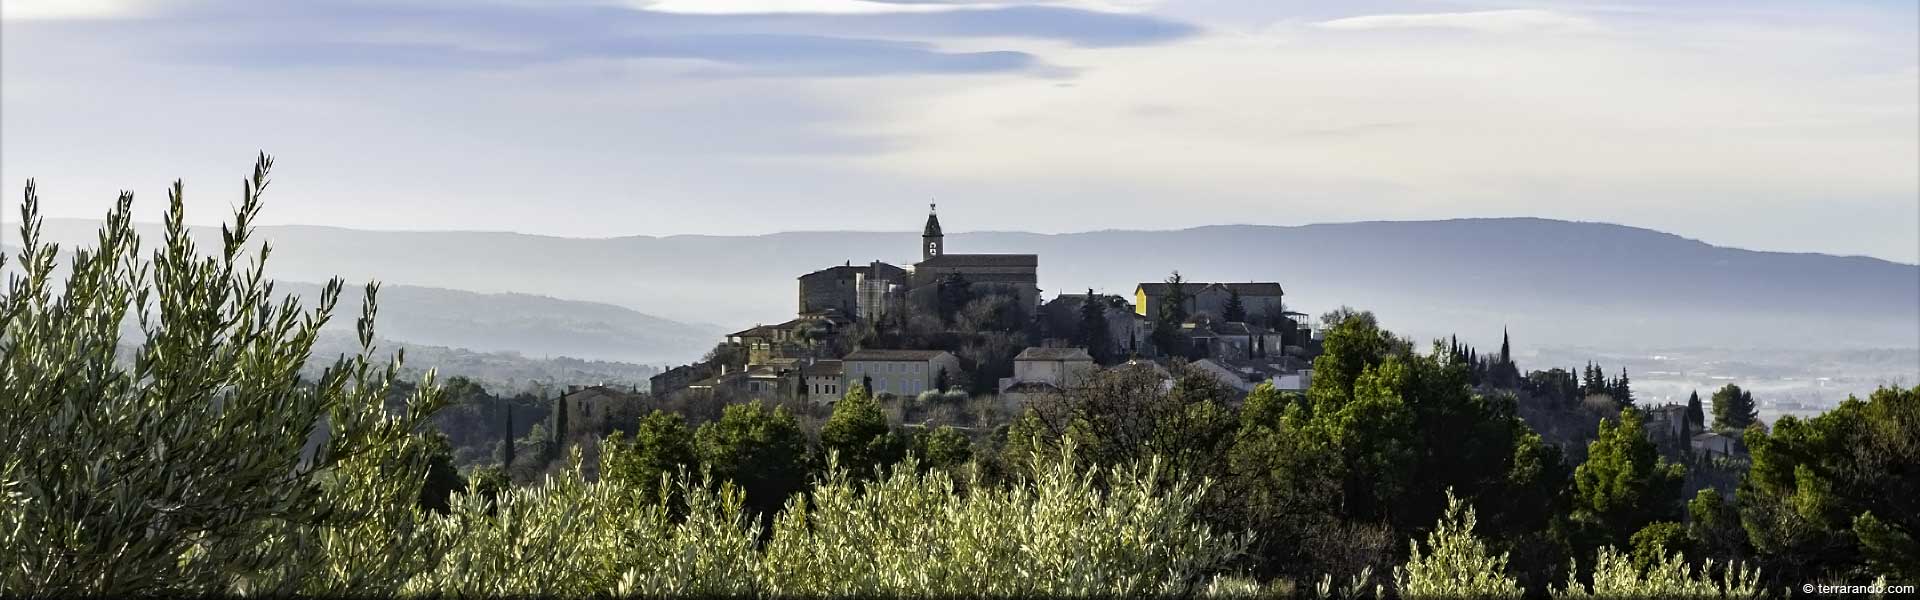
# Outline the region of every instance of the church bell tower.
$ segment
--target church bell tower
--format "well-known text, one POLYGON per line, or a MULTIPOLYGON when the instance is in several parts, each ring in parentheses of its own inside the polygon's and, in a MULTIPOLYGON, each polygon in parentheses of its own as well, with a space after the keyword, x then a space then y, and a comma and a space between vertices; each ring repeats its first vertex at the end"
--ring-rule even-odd
POLYGON ((943 254, 944 248, 944 237, 937 216, 937 206, 930 203, 929 208, 930 212, 923 231, 923 237, 922 248, 924 261, 943 254))

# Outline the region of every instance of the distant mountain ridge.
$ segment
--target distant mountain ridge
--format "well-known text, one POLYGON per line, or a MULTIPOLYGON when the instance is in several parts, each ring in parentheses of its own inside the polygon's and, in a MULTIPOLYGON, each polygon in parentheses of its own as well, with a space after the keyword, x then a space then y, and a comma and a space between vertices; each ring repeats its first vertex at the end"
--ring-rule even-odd
MULTIPOLYGON (((1378 311, 1389 327, 1417 338, 1455 333, 1483 344, 1496 343, 1502 326, 1513 329, 1517 343, 1597 346, 1920 347, 1920 267, 1872 258, 1755 251, 1720 247, 1666 233, 1633 227, 1532 218, 1497 218, 1435 221, 1382 221, 1292 226, 1225 225, 1166 231, 1101 231, 1061 234, 1006 232, 949 233, 946 247, 954 253, 1011 252, 1038 254, 1045 296, 1096 290, 1130 295, 1135 283, 1160 280, 1177 268, 1191 281, 1277 280, 1286 288, 1290 307, 1316 313, 1345 304, 1378 311)), ((906 266, 918 259, 919 232, 795 232, 748 236, 637 236, 589 239, 481 232, 384 232, 308 226, 271 226, 259 232, 276 245, 272 270, 277 277, 311 281, 329 276, 485 292, 523 292, 618 305, 675 320, 721 323, 726 329, 784 320, 794 313, 796 276, 833 265, 882 260, 906 266)), ((97 221, 49 219, 47 238, 65 243, 90 240, 97 221)), ((197 229, 195 234, 218 239, 215 229, 197 229)), ((902 215, 903 225, 917 225, 918 215, 902 215)))
MULTIPOLYGON (((437 346, 483 352, 511 352, 535 359, 558 357, 606 360, 655 365, 682 362, 698 356, 689 350, 712 344, 722 332, 715 327, 675 322, 614 305, 519 293, 481 293, 417 286, 383 284, 378 295, 379 316, 375 326, 379 336, 418 345, 437 346)), ((346 289, 329 328, 350 331, 360 308, 360 289, 346 289)), ((317 298, 322 288, 319 284, 278 280, 275 293, 292 293, 307 298, 317 298)))

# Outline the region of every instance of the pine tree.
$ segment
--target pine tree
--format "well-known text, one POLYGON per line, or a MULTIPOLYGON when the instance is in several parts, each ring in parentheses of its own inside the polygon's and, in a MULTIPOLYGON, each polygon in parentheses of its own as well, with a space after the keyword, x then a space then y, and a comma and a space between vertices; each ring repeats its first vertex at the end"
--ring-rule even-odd
POLYGON ((1622 367, 1620 376, 1615 382, 1613 389, 1613 396, 1616 402, 1621 406, 1630 406, 1634 404, 1634 400, 1630 385, 1629 377, 1626 368, 1622 367))
POLYGON ((1743 431, 1758 420, 1757 408, 1750 392, 1742 390, 1738 385, 1729 384, 1712 394, 1714 429, 1735 432, 1743 431))
POLYGON ((1229 296, 1228 301, 1223 310, 1223 318, 1228 322, 1245 322, 1247 316, 1244 304, 1240 294, 1238 290, 1229 286, 1229 296))
POLYGON ((832 414, 822 427, 819 435, 822 450, 837 454, 840 466, 848 469, 849 474, 857 478, 874 475, 877 469, 899 460, 904 449, 901 439, 893 433, 879 406, 865 388, 851 388, 835 405, 832 414))
POLYGON ((1618 421, 1600 421, 1597 439, 1589 443, 1587 461, 1575 469, 1575 514, 1577 519, 1600 525, 1601 531, 1615 543, 1625 542, 1629 536, 1652 522, 1678 520, 1684 469, 1679 465, 1666 462, 1645 434, 1643 417, 1637 410, 1627 409, 1622 412, 1618 421))
POLYGON ((1184 338, 1181 329, 1189 315, 1186 307, 1187 297, 1184 286, 1184 278, 1175 270, 1164 282, 1170 289, 1162 300, 1150 339, 1158 352, 1163 355, 1177 356, 1185 353, 1184 338))
POLYGON ((1176 269, 1164 282, 1169 289, 1160 307, 1160 325, 1173 327, 1177 329, 1190 316, 1186 306, 1188 299, 1184 286, 1184 278, 1176 269))

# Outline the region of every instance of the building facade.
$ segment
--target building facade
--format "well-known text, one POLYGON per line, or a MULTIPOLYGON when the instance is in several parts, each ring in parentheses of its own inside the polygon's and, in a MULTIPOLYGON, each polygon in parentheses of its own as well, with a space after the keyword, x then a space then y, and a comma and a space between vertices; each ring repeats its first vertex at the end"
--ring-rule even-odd
POLYGON ((1028 347, 1014 358, 1014 373, 1012 377, 1000 379, 999 389, 1002 393, 1021 384, 1041 384, 1063 390, 1080 386, 1096 369, 1095 362, 1087 350, 1080 348, 1056 348, 1028 347))
POLYGON ((865 381, 871 381, 870 394, 893 394, 899 396, 912 396, 928 390, 938 389, 939 382, 950 381, 962 372, 958 357, 949 352, 937 350, 858 350, 843 358, 840 390, 844 391, 865 381))
MULTIPOLYGON (((1276 282, 1254 282, 1250 283, 1182 283, 1185 299, 1184 306, 1189 317, 1207 316, 1224 321, 1224 312, 1236 291, 1249 319, 1269 320, 1268 314, 1277 317, 1284 312, 1284 289, 1276 282)), ((1150 320, 1158 320, 1165 299, 1172 293, 1172 285, 1162 282, 1139 283, 1135 291, 1135 304, 1138 314, 1150 320)))
POLYGON ((818 315, 835 313, 851 318, 872 319, 885 312, 900 288, 908 282, 907 270, 884 262, 875 261, 863 266, 854 266, 849 263, 805 274, 798 278, 798 315, 818 315))
POLYGON ((947 254, 942 228, 936 214, 930 211, 923 233, 921 250, 922 260, 913 266, 908 294, 913 301, 923 306, 933 306, 937 299, 937 286, 950 276, 957 275, 965 279, 976 297, 988 295, 1003 295, 1015 298, 1023 314, 1031 315, 1038 305, 1040 292, 1037 276, 1038 256, 1031 254, 947 254))

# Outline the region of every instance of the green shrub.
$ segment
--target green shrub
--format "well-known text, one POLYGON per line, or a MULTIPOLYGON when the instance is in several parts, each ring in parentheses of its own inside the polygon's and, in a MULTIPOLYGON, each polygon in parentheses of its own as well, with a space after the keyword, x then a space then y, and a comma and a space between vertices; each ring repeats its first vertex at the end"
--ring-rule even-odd
MULTIPOLYGON (((456 496, 450 514, 429 520, 430 530, 447 547, 441 560, 406 583, 406 593, 476 596, 535 595, 580 596, 615 593, 625 595, 740 594, 752 590, 758 527, 742 508, 742 495, 736 487, 695 485, 682 474, 667 489, 614 477, 590 483, 581 478, 577 449, 566 471, 539 484, 505 491, 491 507, 479 490, 456 496)), ((620 459, 610 456, 631 450, 609 447, 602 464, 620 459)))
POLYGON ((1584 587, 1572 577, 1578 572, 1577 565, 1569 571, 1568 580, 1563 587, 1552 591, 1555 598, 1674 598, 1727 599, 1758 598, 1762 595, 1757 586, 1758 572, 1737 563, 1722 566, 1718 580, 1711 575, 1715 570, 1713 561, 1709 560, 1697 572, 1687 564, 1682 553, 1663 554, 1644 569, 1635 566, 1634 558, 1609 546, 1600 548, 1596 557, 1590 587, 1584 587))
POLYGON ((1506 575, 1507 554, 1492 556, 1482 541, 1472 535, 1477 522, 1474 510, 1458 499, 1448 490, 1448 508, 1427 541, 1428 552, 1423 553, 1418 542, 1410 541, 1411 550, 1409 561, 1394 570, 1394 581, 1400 597, 1409 599, 1434 598, 1519 598, 1523 592, 1516 579, 1506 575))
POLYGON ((1195 511, 1209 484, 1163 484, 1158 462, 1106 470, 1080 467, 1070 441, 1058 455, 1035 456, 1037 477, 1031 483, 1003 488, 978 488, 956 495, 953 481, 940 469, 922 473, 911 460, 896 466, 889 477, 860 488, 838 471, 813 488, 808 500, 796 497, 777 521, 765 555, 766 592, 780 595, 979 596, 1079 595, 1127 595, 1198 592, 1203 576, 1240 552, 1245 542, 1237 536, 1218 534, 1199 524, 1195 511))

